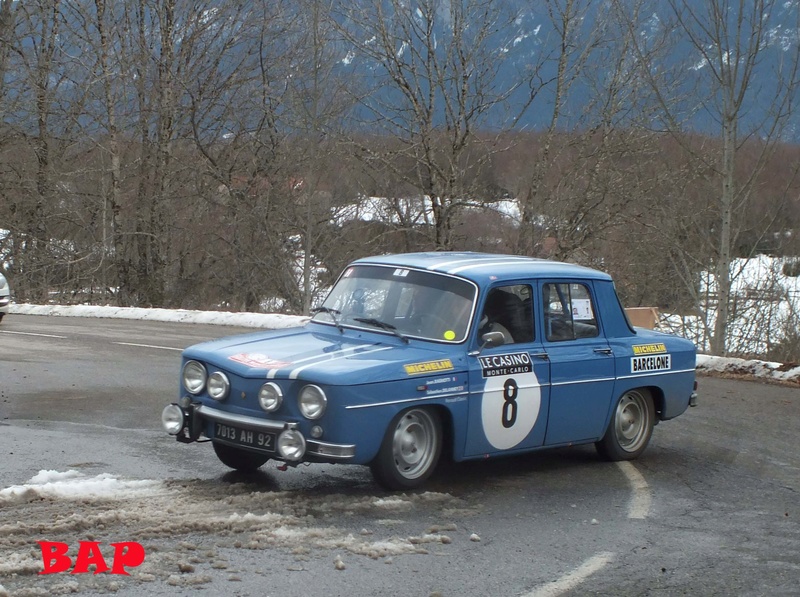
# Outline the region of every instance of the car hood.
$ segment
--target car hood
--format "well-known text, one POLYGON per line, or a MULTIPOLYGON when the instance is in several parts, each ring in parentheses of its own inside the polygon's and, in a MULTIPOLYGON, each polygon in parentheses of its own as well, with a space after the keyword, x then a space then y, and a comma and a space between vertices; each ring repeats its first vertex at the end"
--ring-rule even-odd
POLYGON ((348 329, 343 332, 320 330, 323 326, 300 328, 270 332, 262 332, 224 338, 188 347, 183 353, 184 359, 195 359, 242 377, 276 379, 297 379, 329 385, 348 385, 443 374, 465 368, 465 356, 454 346, 440 345, 413 340, 408 344, 393 336, 348 329))

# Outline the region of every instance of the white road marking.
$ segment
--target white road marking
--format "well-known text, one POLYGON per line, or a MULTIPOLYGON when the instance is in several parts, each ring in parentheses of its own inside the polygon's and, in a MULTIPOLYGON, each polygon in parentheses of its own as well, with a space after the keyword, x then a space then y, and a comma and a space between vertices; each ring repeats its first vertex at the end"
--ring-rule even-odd
POLYGON ((630 502, 628 512, 628 518, 633 519, 644 519, 648 516, 651 504, 651 492, 648 484, 642 475, 631 462, 625 461, 617 461, 617 465, 626 477, 631 485, 633 490, 633 496, 630 502))
POLYGON ((32 336, 54 338, 65 339, 68 337, 57 335, 45 334, 26 332, 20 332, 0 330, 0 333, 11 334, 32 336))
POLYGON ((522 596, 523 597, 555 597, 574 589, 582 583, 590 576, 600 570, 612 561, 614 557, 613 552, 602 552, 585 561, 581 566, 557 580, 546 584, 522 596))
MULTIPOLYGON (((521 597, 555 597, 575 588, 585 581, 588 577, 601 569, 613 560, 614 556, 613 552, 601 552, 588 560, 576 569, 557 580, 542 586, 521 597)), ((628 519, 644 519, 648 516, 652 499, 649 486, 643 476, 630 461, 617 461, 617 465, 628 480, 633 490, 633 494, 628 509, 628 519)))
POLYGON ((113 344, 121 345, 138 347, 159 349, 175 351, 182 351, 184 348, 178 348, 162 346, 154 345, 120 342, 113 342, 113 344))

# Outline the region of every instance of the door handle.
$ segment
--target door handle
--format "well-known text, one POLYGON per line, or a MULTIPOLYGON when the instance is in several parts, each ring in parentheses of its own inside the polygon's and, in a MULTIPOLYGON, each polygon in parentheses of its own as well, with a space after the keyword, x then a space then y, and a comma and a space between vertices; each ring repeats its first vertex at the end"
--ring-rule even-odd
POLYGON ((542 352, 540 353, 532 353, 530 356, 533 358, 539 358, 545 360, 549 360, 549 356, 547 352, 542 352))
POLYGON ((595 353, 610 355, 614 354, 611 348, 607 348, 603 347, 605 348, 595 348, 593 349, 595 353))

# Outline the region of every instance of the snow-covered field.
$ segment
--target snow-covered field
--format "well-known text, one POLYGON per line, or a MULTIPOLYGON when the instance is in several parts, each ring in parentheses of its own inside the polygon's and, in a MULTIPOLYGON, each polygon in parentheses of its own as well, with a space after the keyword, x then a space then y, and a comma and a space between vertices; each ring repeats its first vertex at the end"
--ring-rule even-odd
MULTIPOLYGON (((731 265, 731 307, 728 326, 728 352, 732 354, 747 355, 767 354, 790 336, 789 341, 793 340, 800 329, 800 276, 786 274, 796 272, 800 267, 798 258, 783 258, 759 254, 749 259, 735 259, 731 265)), ((708 349, 717 314, 717 282, 712 272, 704 272, 700 278, 697 301, 700 306, 700 315, 683 316, 667 315, 659 323, 660 329, 681 335, 692 340, 702 351, 708 349)))

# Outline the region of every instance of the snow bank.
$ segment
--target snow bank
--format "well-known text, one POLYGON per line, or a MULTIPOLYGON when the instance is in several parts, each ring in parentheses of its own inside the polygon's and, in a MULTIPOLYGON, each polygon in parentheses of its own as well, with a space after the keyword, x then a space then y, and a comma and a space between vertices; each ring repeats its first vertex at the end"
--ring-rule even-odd
POLYGON ((107 473, 91 477, 86 477, 76 470, 62 471, 42 470, 23 485, 14 485, 0 490, 0 506, 5 504, 30 502, 42 499, 117 499, 141 495, 161 486, 161 482, 146 480, 121 480, 107 473))
POLYGON ((747 360, 735 358, 720 357, 698 354, 696 362, 697 370, 711 372, 747 375, 781 381, 795 381, 800 382, 800 365, 796 363, 787 363, 789 364, 756 360, 747 360))
POLYGON ((174 310, 168 309, 81 305, 69 306, 21 304, 11 304, 10 313, 25 315, 113 318, 156 321, 223 325, 275 329, 281 329, 300 326, 308 321, 309 317, 278 314, 261 314, 257 313, 185 310, 174 310))

